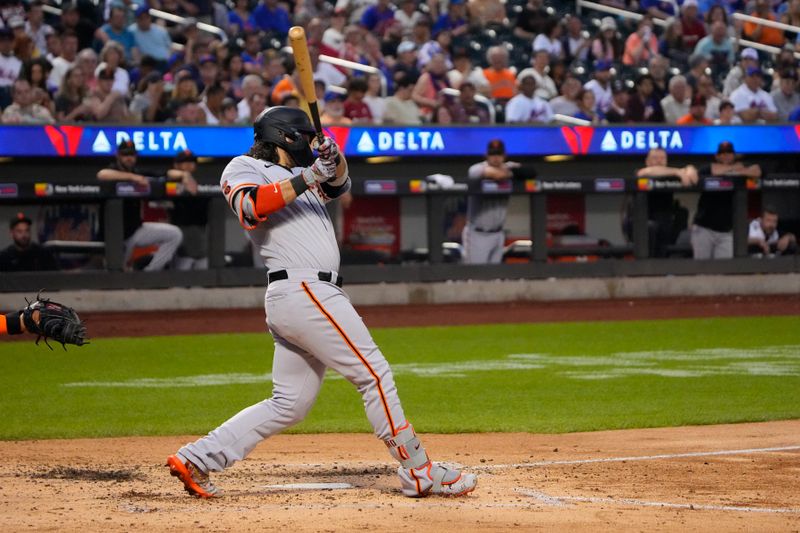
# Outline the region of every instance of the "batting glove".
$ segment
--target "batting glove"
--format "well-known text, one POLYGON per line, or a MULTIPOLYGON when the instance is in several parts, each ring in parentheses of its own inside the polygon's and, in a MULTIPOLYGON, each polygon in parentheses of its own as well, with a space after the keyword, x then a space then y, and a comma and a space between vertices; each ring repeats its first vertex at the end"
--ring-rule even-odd
POLYGON ((316 184, 325 182, 336 176, 336 164, 332 161, 326 160, 318 157, 311 166, 303 169, 301 173, 307 185, 310 187, 316 184))
POLYGON ((340 153, 339 148, 334 139, 329 137, 325 137, 323 142, 317 146, 317 151, 320 158, 331 161, 335 161, 339 154, 340 153))

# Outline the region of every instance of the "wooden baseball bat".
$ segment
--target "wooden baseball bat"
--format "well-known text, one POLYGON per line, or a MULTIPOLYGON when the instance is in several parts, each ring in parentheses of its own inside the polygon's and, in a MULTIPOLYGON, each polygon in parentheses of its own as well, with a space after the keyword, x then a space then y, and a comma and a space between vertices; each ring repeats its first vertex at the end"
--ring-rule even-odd
POLYGON ((324 141, 324 135, 320 119, 319 111, 316 98, 316 93, 313 78, 313 72, 304 29, 299 26, 295 26, 290 29, 288 34, 290 43, 295 61, 295 67, 298 73, 299 78, 302 90, 308 103, 310 114, 316 133, 317 138, 320 143, 324 141))

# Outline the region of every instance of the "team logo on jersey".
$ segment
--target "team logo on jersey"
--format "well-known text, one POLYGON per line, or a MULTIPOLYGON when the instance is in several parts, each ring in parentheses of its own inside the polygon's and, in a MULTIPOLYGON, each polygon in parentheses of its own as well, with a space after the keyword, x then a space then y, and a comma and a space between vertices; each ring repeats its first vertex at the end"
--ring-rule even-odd
POLYGON ((222 186, 223 194, 227 196, 230 193, 231 189, 231 188, 227 181, 222 182, 222 186))

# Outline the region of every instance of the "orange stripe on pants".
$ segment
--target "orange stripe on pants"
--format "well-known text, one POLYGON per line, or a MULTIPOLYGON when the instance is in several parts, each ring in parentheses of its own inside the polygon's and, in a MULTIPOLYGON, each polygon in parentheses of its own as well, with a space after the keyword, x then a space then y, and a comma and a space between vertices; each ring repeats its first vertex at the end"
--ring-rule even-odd
POLYGON ((302 282, 302 286, 306 293, 320 311, 339 334, 351 350, 358 358, 367 369, 376 383, 380 398, 388 420, 391 432, 393 436, 397 434, 386 398, 381 386, 381 382, 379 377, 371 366, 346 334, 343 329, 325 309, 311 291, 306 282, 302 282))

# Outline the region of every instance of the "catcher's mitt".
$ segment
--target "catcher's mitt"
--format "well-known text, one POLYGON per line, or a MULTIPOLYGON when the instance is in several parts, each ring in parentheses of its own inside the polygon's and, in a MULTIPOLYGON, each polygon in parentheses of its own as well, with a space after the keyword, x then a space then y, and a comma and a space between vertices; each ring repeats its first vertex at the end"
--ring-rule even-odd
POLYGON ((36 345, 43 337, 46 345, 52 350, 47 340, 51 338, 61 343, 64 348, 66 344, 72 344, 80 346, 87 343, 85 326, 72 308, 45 298, 41 298, 41 294, 38 294, 36 300, 28 303, 22 312, 25 327, 28 331, 37 335, 36 345))

